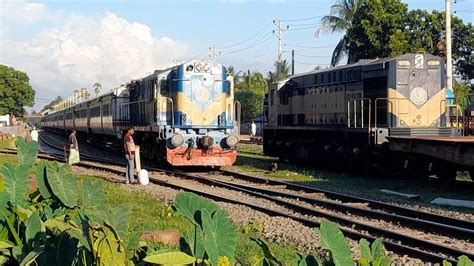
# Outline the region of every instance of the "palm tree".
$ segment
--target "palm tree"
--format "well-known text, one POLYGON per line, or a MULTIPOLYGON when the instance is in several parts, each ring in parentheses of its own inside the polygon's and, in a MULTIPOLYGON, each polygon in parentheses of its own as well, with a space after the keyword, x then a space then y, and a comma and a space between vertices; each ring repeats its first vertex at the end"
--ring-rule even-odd
MULTIPOLYGON (((278 79, 277 73, 275 72, 269 71, 267 75, 267 79, 269 83, 270 84, 277 81, 286 78, 289 74, 289 66, 286 60, 283 60, 282 64, 281 65, 281 70, 280 79, 278 79)), ((275 65, 277 64, 276 62, 275 65)))
POLYGON ((96 95, 96 96, 101 92, 102 88, 102 87, 101 83, 97 82, 93 84, 93 88, 96 95))
POLYGON ((240 72, 242 71, 237 72, 236 74, 235 69, 233 66, 229 66, 228 68, 227 66, 227 71, 229 76, 233 76, 234 80, 234 84, 236 84, 233 86, 238 87, 236 86, 240 83, 242 76, 241 78, 240 72))
MULTIPOLYGON (((335 4, 331 6, 330 15, 324 16, 321 20, 321 26, 318 27, 314 35, 318 38, 321 33, 332 32, 330 33, 339 32, 346 32, 351 26, 354 18, 358 10, 361 8, 365 1, 363 0, 336 0, 335 4)), ((331 61, 331 65, 335 65, 339 62, 343 55, 347 53, 348 50, 349 40, 346 33, 342 38, 336 46, 333 52, 331 61)))

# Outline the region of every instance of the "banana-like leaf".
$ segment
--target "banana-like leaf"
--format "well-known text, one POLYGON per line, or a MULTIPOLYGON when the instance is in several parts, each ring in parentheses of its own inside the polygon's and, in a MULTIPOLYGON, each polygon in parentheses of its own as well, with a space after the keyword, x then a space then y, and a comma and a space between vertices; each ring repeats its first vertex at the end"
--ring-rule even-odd
POLYGON ((195 258, 190 256, 185 253, 181 252, 167 252, 169 253, 165 253, 154 255, 148 256, 144 258, 144 261, 150 263, 169 266, 167 265, 177 266, 192 265, 196 260, 195 258))
POLYGON ((458 261, 457 266, 470 266, 474 265, 474 262, 467 257, 468 256, 463 255, 463 256, 458 257, 458 261))
POLYGON ((15 142, 18 150, 17 155, 17 159, 19 164, 25 166, 23 167, 31 168, 35 161, 38 153, 38 142, 34 141, 25 142, 24 138, 18 137, 15 142))
POLYGON ((318 266, 319 264, 315 257, 313 255, 309 255, 305 256, 299 253, 297 253, 296 255, 296 259, 297 263, 293 265, 300 266, 318 266))
POLYGON ((39 190, 43 198, 46 199, 51 197, 51 189, 48 184, 46 179, 47 177, 48 167, 51 169, 48 171, 53 171, 53 166, 52 166, 45 161, 41 161, 35 168, 36 178, 39 190))
POLYGON ((231 259, 233 258, 236 246, 236 234, 235 229, 232 223, 226 214, 226 213, 221 210, 217 210, 211 215, 207 209, 202 209, 201 213, 204 237, 205 248, 210 260, 213 265, 217 265, 217 260, 219 256, 225 256, 231 259))
POLYGON ((51 188, 54 195, 67 207, 72 208, 76 206, 78 200, 77 187, 77 183, 75 177, 71 174, 66 172, 66 168, 59 167, 55 169, 51 168, 47 168, 47 182, 51 188))
POLYGON ((326 248, 331 252, 331 256, 336 266, 354 266, 354 262, 352 256, 351 250, 348 244, 341 231, 340 231, 335 223, 323 219, 320 226, 320 230, 316 229, 316 231, 320 236, 321 245, 326 248))
POLYGON ((87 179, 85 179, 82 184, 82 193, 81 197, 83 206, 87 208, 94 206, 101 205, 103 202, 104 196, 104 192, 100 182, 96 181, 91 181, 87 179))
POLYGON ((29 168, 14 164, 10 163, 6 163, 0 166, 0 175, 3 176, 4 186, 4 192, 0 194, 0 208, 6 208, 8 202, 10 202, 22 206, 26 206, 23 200, 28 188, 29 168))
POLYGON ((36 210, 29 218, 26 223, 26 233, 25 231, 26 240, 29 246, 33 248, 33 243, 41 238, 45 231, 44 226, 41 221, 38 210, 37 212, 36 210))
POLYGON ((175 202, 173 205, 179 214, 187 218, 196 225, 203 227, 202 226, 201 219, 199 211, 205 209, 210 213, 212 213, 219 209, 217 205, 216 205, 210 201, 203 198, 193 193, 189 192, 183 192, 178 194, 175 198, 175 202))

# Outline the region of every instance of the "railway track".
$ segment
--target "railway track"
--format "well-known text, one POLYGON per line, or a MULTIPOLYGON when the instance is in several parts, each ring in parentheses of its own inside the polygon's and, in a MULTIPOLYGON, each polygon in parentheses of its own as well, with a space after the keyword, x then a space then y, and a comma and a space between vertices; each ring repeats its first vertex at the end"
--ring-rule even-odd
MULTIPOLYGON (((190 188, 177 182, 164 181, 151 175, 150 182, 163 186, 190 191, 212 199, 246 206, 265 213, 289 218, 311 227, 318 227, 320 222, 312 217, 323 217, 338 223, 346 236, 356 240, 363 238, 373 241, 378 237, 383 237, 385 245, 389 250, 419 258, 427 262, 439 263, 444 259, 454 263, 459 255, 466 255, 473 259, 474 253, 461 250, 430 241, 367 224, 348 218, 343 215, 319 210, 310 206, 315 205, 338 211, 377 219, 381 219, 413 228, 421 228, 429 232, 440 233, 468 241, 474 239, 474 223, 457 219, 409 209, 376 201, 308 187, 280 181, 267 179, 226 171, 219 171, 212 174, 194 173, 188 173, 178 170, 154 168, 146 168, 150 171, 158 172, 184 179, 188 179, 207 185, 239 191, 251 196, 265 199, 276 203, 292 211, 285 212, 261 206, 241 200, 230 199, 216 194, 190 188), (313 197, 315 193, 322 194, 328 199, 320 199, 313 197), (364 204, 364 208, 354 206, 364 204)), ((88 157, 86 162, 80 162, 79 166, 107 171, 120 175, 124 175, 124 168, 112 167, 123 164, 80 154, 83 159, 88 157)), ((58 155, 50 156, 41 154, 40 158, 44 159, 65 160, 58 155)))

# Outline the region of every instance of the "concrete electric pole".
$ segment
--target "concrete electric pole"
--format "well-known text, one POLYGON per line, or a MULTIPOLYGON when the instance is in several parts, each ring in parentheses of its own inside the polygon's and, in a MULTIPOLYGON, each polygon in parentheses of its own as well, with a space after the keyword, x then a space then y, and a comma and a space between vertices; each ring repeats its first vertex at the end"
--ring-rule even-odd
POLYGON ((282 45, 283 32, 285 31, 281 26, 281 21, 279 20, 274 20, 273 22, 274 24, 277 28, 276 32, 274 31, 278 40, 277 49, 277 62, 276 60, 277 68, 277 79, 278 81, 281 77, 281 73, 282 61, 281 57, 283 52, 282 49, 283 43, 282 45))
POLYGON ((451 37, 452 39, 451 32, 451 0, 445 0, 446 26, 446 69, 446 82, 447 90, 453 90, 453 80, 452 69, 453 71, 452 62, 452 47, 451 43, 452 43, 451 37))

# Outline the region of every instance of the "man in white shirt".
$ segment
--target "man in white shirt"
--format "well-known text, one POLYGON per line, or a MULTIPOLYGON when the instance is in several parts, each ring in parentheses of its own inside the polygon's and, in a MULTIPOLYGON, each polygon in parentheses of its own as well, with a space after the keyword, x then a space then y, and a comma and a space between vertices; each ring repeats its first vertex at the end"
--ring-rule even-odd
POLYGON ((254 121, 252 121, 251 126, 251 134, 252 138, 254 136, 256 136, 256 125, 254 121))
POLYGON ((36 127, 33 127, 32 131, 30 133, 31 139, 34 141, 38 142, 38 130, 37 132, 36 127))

